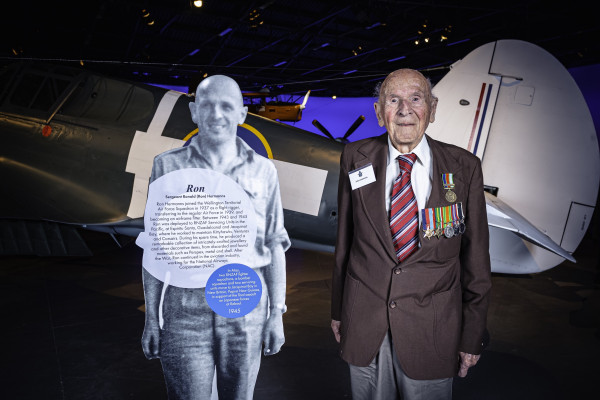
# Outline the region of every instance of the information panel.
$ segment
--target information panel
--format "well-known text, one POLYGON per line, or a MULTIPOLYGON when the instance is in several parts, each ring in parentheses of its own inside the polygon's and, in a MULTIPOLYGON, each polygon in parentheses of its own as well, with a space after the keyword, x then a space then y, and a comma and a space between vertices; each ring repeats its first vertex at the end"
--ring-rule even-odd
POLYGON ((227 264, 244 264, 256 240, 256 217, 253 204, 243 188, 226 175, 207 169, 191 168, 173 171, 160 177, 150 184, 144 218, 145 230, 137 237, 136 244, 144 249, 143 265, 154 277, 171 285, 184 288, 204 288, 211 274, 219 268, 227 264))
POLYGON ((262 291, 262 284, 258 275, 254 270, 242 264, 229 264, 219 268, 209 277, 206 288, 205 294, 207 302, 211 309, 221 316, 229 318, 234 318, 243 316, 249 313, 256 307, 260 300, 262 291))

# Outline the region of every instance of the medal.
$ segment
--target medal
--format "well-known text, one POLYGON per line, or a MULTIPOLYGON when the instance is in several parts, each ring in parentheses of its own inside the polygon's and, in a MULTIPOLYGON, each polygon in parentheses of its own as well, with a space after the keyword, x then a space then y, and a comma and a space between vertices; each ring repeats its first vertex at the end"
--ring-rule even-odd
POLYGON ((422 213, 424 218, 426 222, 426 225, 424 229, 425 231, 424 237, 428 239, 428 240, 433 236, 434 232, 434 218, 433 209, 429 208, 430 209, 424 209, 422 213))
POLYGON ((432 237, 440 238, 442 236, 449 238, 456 236, 465 232, 466 227, 464 223, 464 218, 465 218, 462 207, 462 201, 448 206, 423 209, 421 211, 421 228, 423 231, 423 237, 429 239, 432 237))
POLYGON ((437 207, 439 208, 435 208, 435 215, 436 219, 435 224, 436 227, 435 232, 435 236, 438 238, 443 235, 442 222, 442 215, 441 208, 437 207))
POLYGON ((444 231, 444 236, 447 238, 451 238, 454 234, 454 230, 452 226, 452 207, 448 206, 442 208, 443 221, 444 231))
POLYGON ((434 210, 435 209, 431 208, 429 210, 428 208, 429 222, 429 238, 434 237, 436 232, 436 220, 434 210))
POLYGON ((454 204, 453 206, 452 204, 452 222, 454 231, 454 235, 456 236, 460 234, 459 226, 458 209, 458 204, 454 204))
POLYGON ((423 238, 425 238, 430 239, 429 222, 428 220, 427 209, 422 209, 421 212, 421 228, 424 234, 423 233, 423 238))
POLYGON ((453 174, 451 173, 444 173, 446 174, 442 174, 443 188, 447 191, 445 195, 445 197, 447 201, 452 203, 456 201, 457 200, 457 196, 456 195, 452 190, 455 186, 453 180, 453 174))
POLYGON ((444 234, 447 238, 451 238, 454 234, 454 228, 450 225, 448 225, 444 230, 444 234))

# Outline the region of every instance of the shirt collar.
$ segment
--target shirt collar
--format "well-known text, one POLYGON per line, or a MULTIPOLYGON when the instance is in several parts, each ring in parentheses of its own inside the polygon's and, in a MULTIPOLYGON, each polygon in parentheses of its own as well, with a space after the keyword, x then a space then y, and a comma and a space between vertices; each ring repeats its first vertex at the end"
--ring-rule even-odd
MULTIPOLYGON (((424 134, 419 143, 411 152, 417 154, 417 160, 420 164, 424 166, 428 166, 430 162, 431 152, 425 135, 424 134)), ((388 165, 397 158, 401 153, 393 145, 388 134, 388 165)))
POLYGON ((250 162, 252 161, 255 154, 256 154, 254 150, 243 140, 239 137, 236 136, 236 145, 238 152, 238 157, 244 162, 250 162))
MULTIPOLYGON (((235 137, 236 144, 236 149, 237 153, 235 162, 232 162, 231 167, 232 169, 240 165, 247 163, 253 162, 256 153, 246 142, 237 136, 235 137)), ((198 146, 190 146, 192 150, 196 152, 196 155, 200 157, 206 165, 210 166, 210 162, 208 160, 204 155, 202 151, 199 151, 198 146)))

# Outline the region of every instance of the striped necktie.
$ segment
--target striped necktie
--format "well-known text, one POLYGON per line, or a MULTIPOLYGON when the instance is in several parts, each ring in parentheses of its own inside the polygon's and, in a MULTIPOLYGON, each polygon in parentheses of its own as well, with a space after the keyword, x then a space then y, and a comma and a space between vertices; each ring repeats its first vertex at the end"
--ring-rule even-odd
POLYGON ((418 207, 411 183, 411 172, 413 165, 417 157, 415 153, 400 155, 397 158, 400 168, 400 175, 395 179, 393 187, 390 208, 390 225, 392 237, 398 260, 400 263, 417 250, 418 244, 418 207))

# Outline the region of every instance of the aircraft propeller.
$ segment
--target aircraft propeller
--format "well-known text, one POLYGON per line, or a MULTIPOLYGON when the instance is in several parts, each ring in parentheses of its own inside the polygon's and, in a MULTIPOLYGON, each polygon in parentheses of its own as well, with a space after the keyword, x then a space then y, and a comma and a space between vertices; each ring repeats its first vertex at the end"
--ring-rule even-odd
POLYGON ((349 143, 348 137, 362 124, 365 119, 364 115, 360 115, 354 122, 346 132, 343 137, 334 138, 332 134, 316 119, 311 122, 316 127, 328 137, 332 139, 341 143, 349 143))
POLYGON ((311 91, 309 90, 308 90, 301 105, 300 106, 300 110, 302 110, 306 108, 306 104, 311 91))

